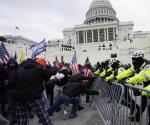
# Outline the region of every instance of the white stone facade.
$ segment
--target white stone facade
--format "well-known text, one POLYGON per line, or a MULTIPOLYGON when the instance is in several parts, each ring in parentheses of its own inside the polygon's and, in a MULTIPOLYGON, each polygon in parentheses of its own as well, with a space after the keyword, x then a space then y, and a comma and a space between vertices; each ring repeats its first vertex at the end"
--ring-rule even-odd
MULTIPOLYGON (((92 64, 96 64, 97 61, 101 62, 109 58, 109 59, 114 58, 112 55, 116 55, 116 59, 119 59, 123 64, 127 63, 131 63, 131 56, 134 51, 141 51, 145 53, 145 57, 150 60, 150 32, 143 32, 141 31, 133 32, 133 27, 134 25, 132 21, 126 22, 120 22, 118 18, 116 16, 116 12, 113 8, 111 4, 108 0, 93 0, 86 14, 86 18, 83 24, 75 25, 76 26, 70 28, 66 28, 63 30, 64 38, 63 40, 50 40, 47 47, 47 51, 39 55, 38 57, 43 57, 52 62, 54 61, 56 56, 58 57, 59 61, 60 61, 61 56, 63 56, 65 62, 71 62, 72 56, 76 50, 78 62, 78 63, 83 64, 88 56, 90 58, 89 59, 92 64)), ((29 48, 30 44, 34 44, 30 40, 26 40, 29 42, 24 42, 23 40, 20 42, 16 42, 17 45, 11 44, 6 46, 11 53, 14 54, 16 50, 18 55, 23 51, 25 54, 26 58, 31 57, 32 53, 32 52, 29 48)))
POLYGON ((86 14, 86 18, 83 24, 77 25, 71 28, 66 28, 63 30, 64 38, 64 43, 74 45, 76 49, 75 49, 78 55, 79 55, 78 60, 82 63, 84 63, 83 59, 85 60, 88 55, 92 63, 96 63, 96 61, 102 61, 108 58, 111 58, 112 53, 113 54, 117 54, 117 59, 118 59, 124 63, 131 63, 131 58, 130 58, 133 51, 143 51, 148 59, 150 59, 149 53, 150 43, 148 42, 150 39, 150 32, 133 32, 133 28, 134 24, 132 21, 124 22, 120 22, 118 18, 116 16, 116 12, 109 1, 110 0, 93 0, 86 14), (145 45, 140 43, 145 41, 145 45), (110 44, 112 45, 110 49, 110 44), (147 45, 146 47, 144 46, 147 45))
POLYGON ((116 40, 121 41, 125 41, 133 38, 133 26, 134 26, 133 22, 119 22, 119 20, 116 16, 116 12, 109 1, 107 0, 93 0, 93 1, 90 6, 89 9, 86 14, 86 18, 84 22, 84 24, 79 25, 75 25, 74 27, 66 29, 63 30, 64 36, 64 42, 67 43, 70 41, 70 43, 75 44, 94 43, 92 42, 100 43, 106 41, 112 41, 116 40))
POLYGON ((7 42, 7 43, 14 44, 27 46, 31 46, 37 44, 35 41, 29 39, 22 36, 14 36, 10 35, 6 35, 2 37, 6 38, 7 42))

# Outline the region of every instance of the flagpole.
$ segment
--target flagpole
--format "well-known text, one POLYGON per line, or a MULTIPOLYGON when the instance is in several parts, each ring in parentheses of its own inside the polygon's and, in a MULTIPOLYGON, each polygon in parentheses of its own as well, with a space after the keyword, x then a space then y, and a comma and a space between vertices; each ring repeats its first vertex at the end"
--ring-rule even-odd
POLYGON ((46 50, 44 53, 44 59, 46 59, 46 50))

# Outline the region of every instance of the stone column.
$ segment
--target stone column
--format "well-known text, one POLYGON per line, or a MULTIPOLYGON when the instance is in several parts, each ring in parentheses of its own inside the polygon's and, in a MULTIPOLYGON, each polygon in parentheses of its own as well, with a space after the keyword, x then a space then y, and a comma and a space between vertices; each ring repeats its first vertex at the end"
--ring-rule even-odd
POLYGON ((77 39, 79 45, 79 31, 77 31, 77 39))
POLYGON ((94 38, 93 29, 91 30, 92 34, 92 42, 94 42, 94 38))
POLYGON ((107 41, 107 33, 105 28, 104 31, 104 41, 107 41))
POLYGON ((115 32, 116 28, 113 28, 113 40, 115 40, 115 34, 116 36, 115 32))
MULTIPOLYGON (((116 34, 114 34, 118 36, 117 37, 116 39, 119 40, 119 38, 118 27, 114 28, 116 29, 116 34)), ((115 36, 115 37, 116 37, 116 36, 115 36)))
POLYGON ((87 43, 87 30, 85 31, 86 33, 86 42, 84 43, 87 43))
POLYGON ((108 28, 106 29, 107 37, 107 41, 109 41, 109 39, 108 28))
POLYGON ((100 42, 100 30, 98 28, 98 42, 100 42))
POLYGON ((83 43, 87 42, 85 40, 85 31, 83 29, 83 43))
POLYGON ((76 42, 78 45, 78 34, 76 30, 76 42))

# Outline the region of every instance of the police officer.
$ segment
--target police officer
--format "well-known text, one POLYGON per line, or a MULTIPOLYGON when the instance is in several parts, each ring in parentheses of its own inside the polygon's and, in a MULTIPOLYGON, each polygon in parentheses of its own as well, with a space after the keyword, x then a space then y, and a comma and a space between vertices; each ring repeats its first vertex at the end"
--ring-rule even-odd
POLYGON ((110 67, 107 72, 111 72, 110 71, 112 72, 111 75, 110 74, 107 78, 106 76, 106 81, 110 81, 114 80, 117 75, 121 73, 125 70, 123 66, 121 65, 119 60, 115 60, 115 58, 112 62, 111 66, 110 67))
MULTIPOLYGON (((127 84, 133 84, 131 85, 139 84, 143 83, 144 88, 149 89, 150 79, 150 65, 149 60, 148 62, 145 58, 144 60, 144 54, 142 53, 136 53, 132 59, 133 61, 134 66, 135 64, 135 70, 137 74, 137 75, 134 76, 127 80, 127 84)), ((146 93, 144 92, 142 92, 141 105, 142 108, 141 111, 143 113, 147 105, 147 100, 146 93)), ((137 110, 136 114, 135 119, 135 120, 139 120, 140 116, 139 117, 140 111, 141 110, 137 110)), ((135 117, 131 117, 131 120, 133 120, 134 118, 135 117)), ((150 125, 150 121, 149 119, 149 123, 150 125)))
MULTIPOLYGON (((117 78, 117 82, 119 82, 128 78, 131 78, 125 82, 127 82, 127 84, 135 84, 140 83, 143 81, 138 79, 142 76, 141 72, 145 69, 145 67, 149 66, 148 65, 148 61, 145 59, 144 58, 144 54, 141 52, 137 52, 132 55, 132 63, 133 65, 127 70, 126 70, 122 73, 117 75, 116 80, 117 78), (135 75, 136 74, 138 75, 135 75)), ((136 121, 134 120, 139 121, 140 119, 140 108, 131 97, 128 90, 126 86, 125 87, 125 100, 123 101, 127 101, 126 106, 128 106, 130 109, 130 114, 132 116, 128 118, 132 121, 136 121), (136 107, 136 115, 134 116, 133 117, 135 110, 136 107), (130 101, 130 105, 129 103, 130 101)), ((142 101, 141 103, 142 107, 141 111, 144 112, 145 108, 146 108, 147 100, 146 96, 143 96, 141 100, 142 101)), ((148 85, 148 82, 146 81, 144 81, 144 87, 148 85)), ((135 95, 139 94, 136 91, 135 95)), ((143 75, 143 77, 147 77, 144 74, 143 75)))

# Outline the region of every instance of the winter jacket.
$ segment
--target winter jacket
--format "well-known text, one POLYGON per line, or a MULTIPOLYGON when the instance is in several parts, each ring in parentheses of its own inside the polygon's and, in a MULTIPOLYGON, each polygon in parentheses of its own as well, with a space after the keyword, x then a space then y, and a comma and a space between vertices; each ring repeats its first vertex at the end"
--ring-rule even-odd
POLYGON ((48 80, 49 79, 51 75, 53 75, 50 69, 46 68, 46 69, 41 68, 39 65, 33 62, 29 61, 28 63, 28 61, 23 64, 23 65, 18 68, 17 74, 17 78, 16 83, 17 83, 15 89, 15 99, 18 101, 30 101, 42 98, 43 86, 43 82, 48 80))
POLYGON ((73 83, 68 83, 68 84, 64 86, 62 93, 72 98, 74 98, 80 95, 81 94, 98 95, 96 94, 100 93, 98 91, 94 91, 93 89, 93 91, 89 89, 88 89, 82 85, 78 82, 71 82, 73 83))
POLYGON ((5 91, 6 88, 5 81, 8 77, 7 70, 3 67, 5 66, 0 65, 0 91, 5 91))
POLYGON ((8 89, 14 89, 16 82, 15 84, 16 80, 15 82, 16 76, 18 65, 17 61, 15 59, 11 58, 8 62, 7 64, 7 68, 8 80, 8 89), (16 66, 12 67, 10 66, 10 64, 14 64, 16 66))

